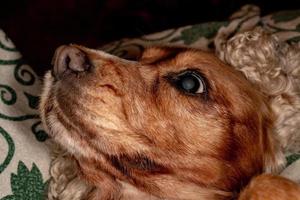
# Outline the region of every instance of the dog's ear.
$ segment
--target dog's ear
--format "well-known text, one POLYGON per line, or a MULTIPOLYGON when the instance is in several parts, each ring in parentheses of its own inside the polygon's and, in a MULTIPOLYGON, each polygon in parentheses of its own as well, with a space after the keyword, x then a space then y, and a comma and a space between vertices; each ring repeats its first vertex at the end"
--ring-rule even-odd
POLYGON ((239 33, 233 37, 224 44, 222 51, 219 55, 222 60, 229 64, 244 75, 249 82, 250 82, 266 96, 266 103, 272 109, 266 108, 260 108, 265 110, 262 124, 263 128, 263 137, 265 151, 264 153, 265 171, 270 172, 274 172, 278 171, 283 167, 285 160, 281 149, 284 142, 278 127, 280 127, 278 119, 283 120, 285 111, 279 106, 280 102, 278 99, 282 93, 286 92, 289 85, 288 80, 284 72, 283 63, 282 47, 277 38, 271 35, 260 28, 253 29, 255 30, 239 33), (274 98, 278 97, 277 100, 274 98))

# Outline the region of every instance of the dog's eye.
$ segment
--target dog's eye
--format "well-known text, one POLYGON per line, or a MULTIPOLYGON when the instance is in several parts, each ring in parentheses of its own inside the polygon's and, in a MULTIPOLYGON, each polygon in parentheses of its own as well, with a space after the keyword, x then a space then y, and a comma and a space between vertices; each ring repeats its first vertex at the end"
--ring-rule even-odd
POLYGON ((191 73, 192 74, 185 74, 178 77, 177 84, 180 88, 186 92, 195 94, 199 93, 203 93, 205 88, 204 87, 204 83, 200 76, 199 76, 195 74, 191 73))
POLYGON ((188 71, 181 73, 174 77, 173 76, 173 81, 178 89, 179 89, 189 94, 200 94, 206 92, 206 85, 204 79, 199 73, 192 71, 188 71))
POLYGON ((191 95, 204 95, 204 97, 207 97, 208 93, 208 84, 206 79, 204 75, 197 70, 190 69, 177 73, 170 73, 165 76, 166 79, 175 87, 186 94, 191 95))

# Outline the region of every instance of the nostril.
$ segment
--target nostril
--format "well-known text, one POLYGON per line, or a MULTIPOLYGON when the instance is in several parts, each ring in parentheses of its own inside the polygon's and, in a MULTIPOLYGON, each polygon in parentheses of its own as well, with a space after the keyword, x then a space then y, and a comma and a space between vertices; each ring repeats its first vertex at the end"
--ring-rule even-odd
POLYGON ((71 46, 60 46, 56 51, 53 60, 53 66, 54 64, 53 72, 54 76, 59 79, 60 78, 64 75, 69 74, 73 72, 83 72, 88 70, 91 66, 90 62, 86 53, 75 47, 71 46))

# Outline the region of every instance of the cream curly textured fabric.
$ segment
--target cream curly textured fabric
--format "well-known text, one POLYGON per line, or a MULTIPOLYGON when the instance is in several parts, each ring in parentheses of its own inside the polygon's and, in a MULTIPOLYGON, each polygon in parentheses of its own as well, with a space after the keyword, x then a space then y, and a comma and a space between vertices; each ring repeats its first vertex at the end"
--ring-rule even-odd
POLYGON ((78 174, 78 170, 76 164, 72 158, 71 160, 71 155, 62 148, 57 145, 58 144, 51 143, 52 153, 51 157, 53 161, 52 161, 50 169, 50 175, 52 178, 48 190, 48 200, 69 200, 84 199, 94 189, 79 178, 78 174))

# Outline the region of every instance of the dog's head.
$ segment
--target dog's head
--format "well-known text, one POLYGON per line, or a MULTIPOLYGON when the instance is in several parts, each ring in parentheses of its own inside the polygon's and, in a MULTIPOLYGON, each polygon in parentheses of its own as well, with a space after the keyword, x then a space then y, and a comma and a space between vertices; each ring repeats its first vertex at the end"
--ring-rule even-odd
POLYGON ((46 75, 40 107, 42 119, 50 135, 76 158, 84 176, 92 183, 101 185, 106 179, 126 182, 143 191, 164 198, 201 199, 201 197, 211 199, 221 199, 232 192, 237 191, 247 183, 252 176, 276 165, 276 142, 272 135, 273 116, 263 95, 237 71, 222 62, 211 54, 197 50, 180 48, 150 48, 145 50, 139 61, 129 61, 98 51, 75 45, 59 47, 54 58, 54 69, 46 75))

